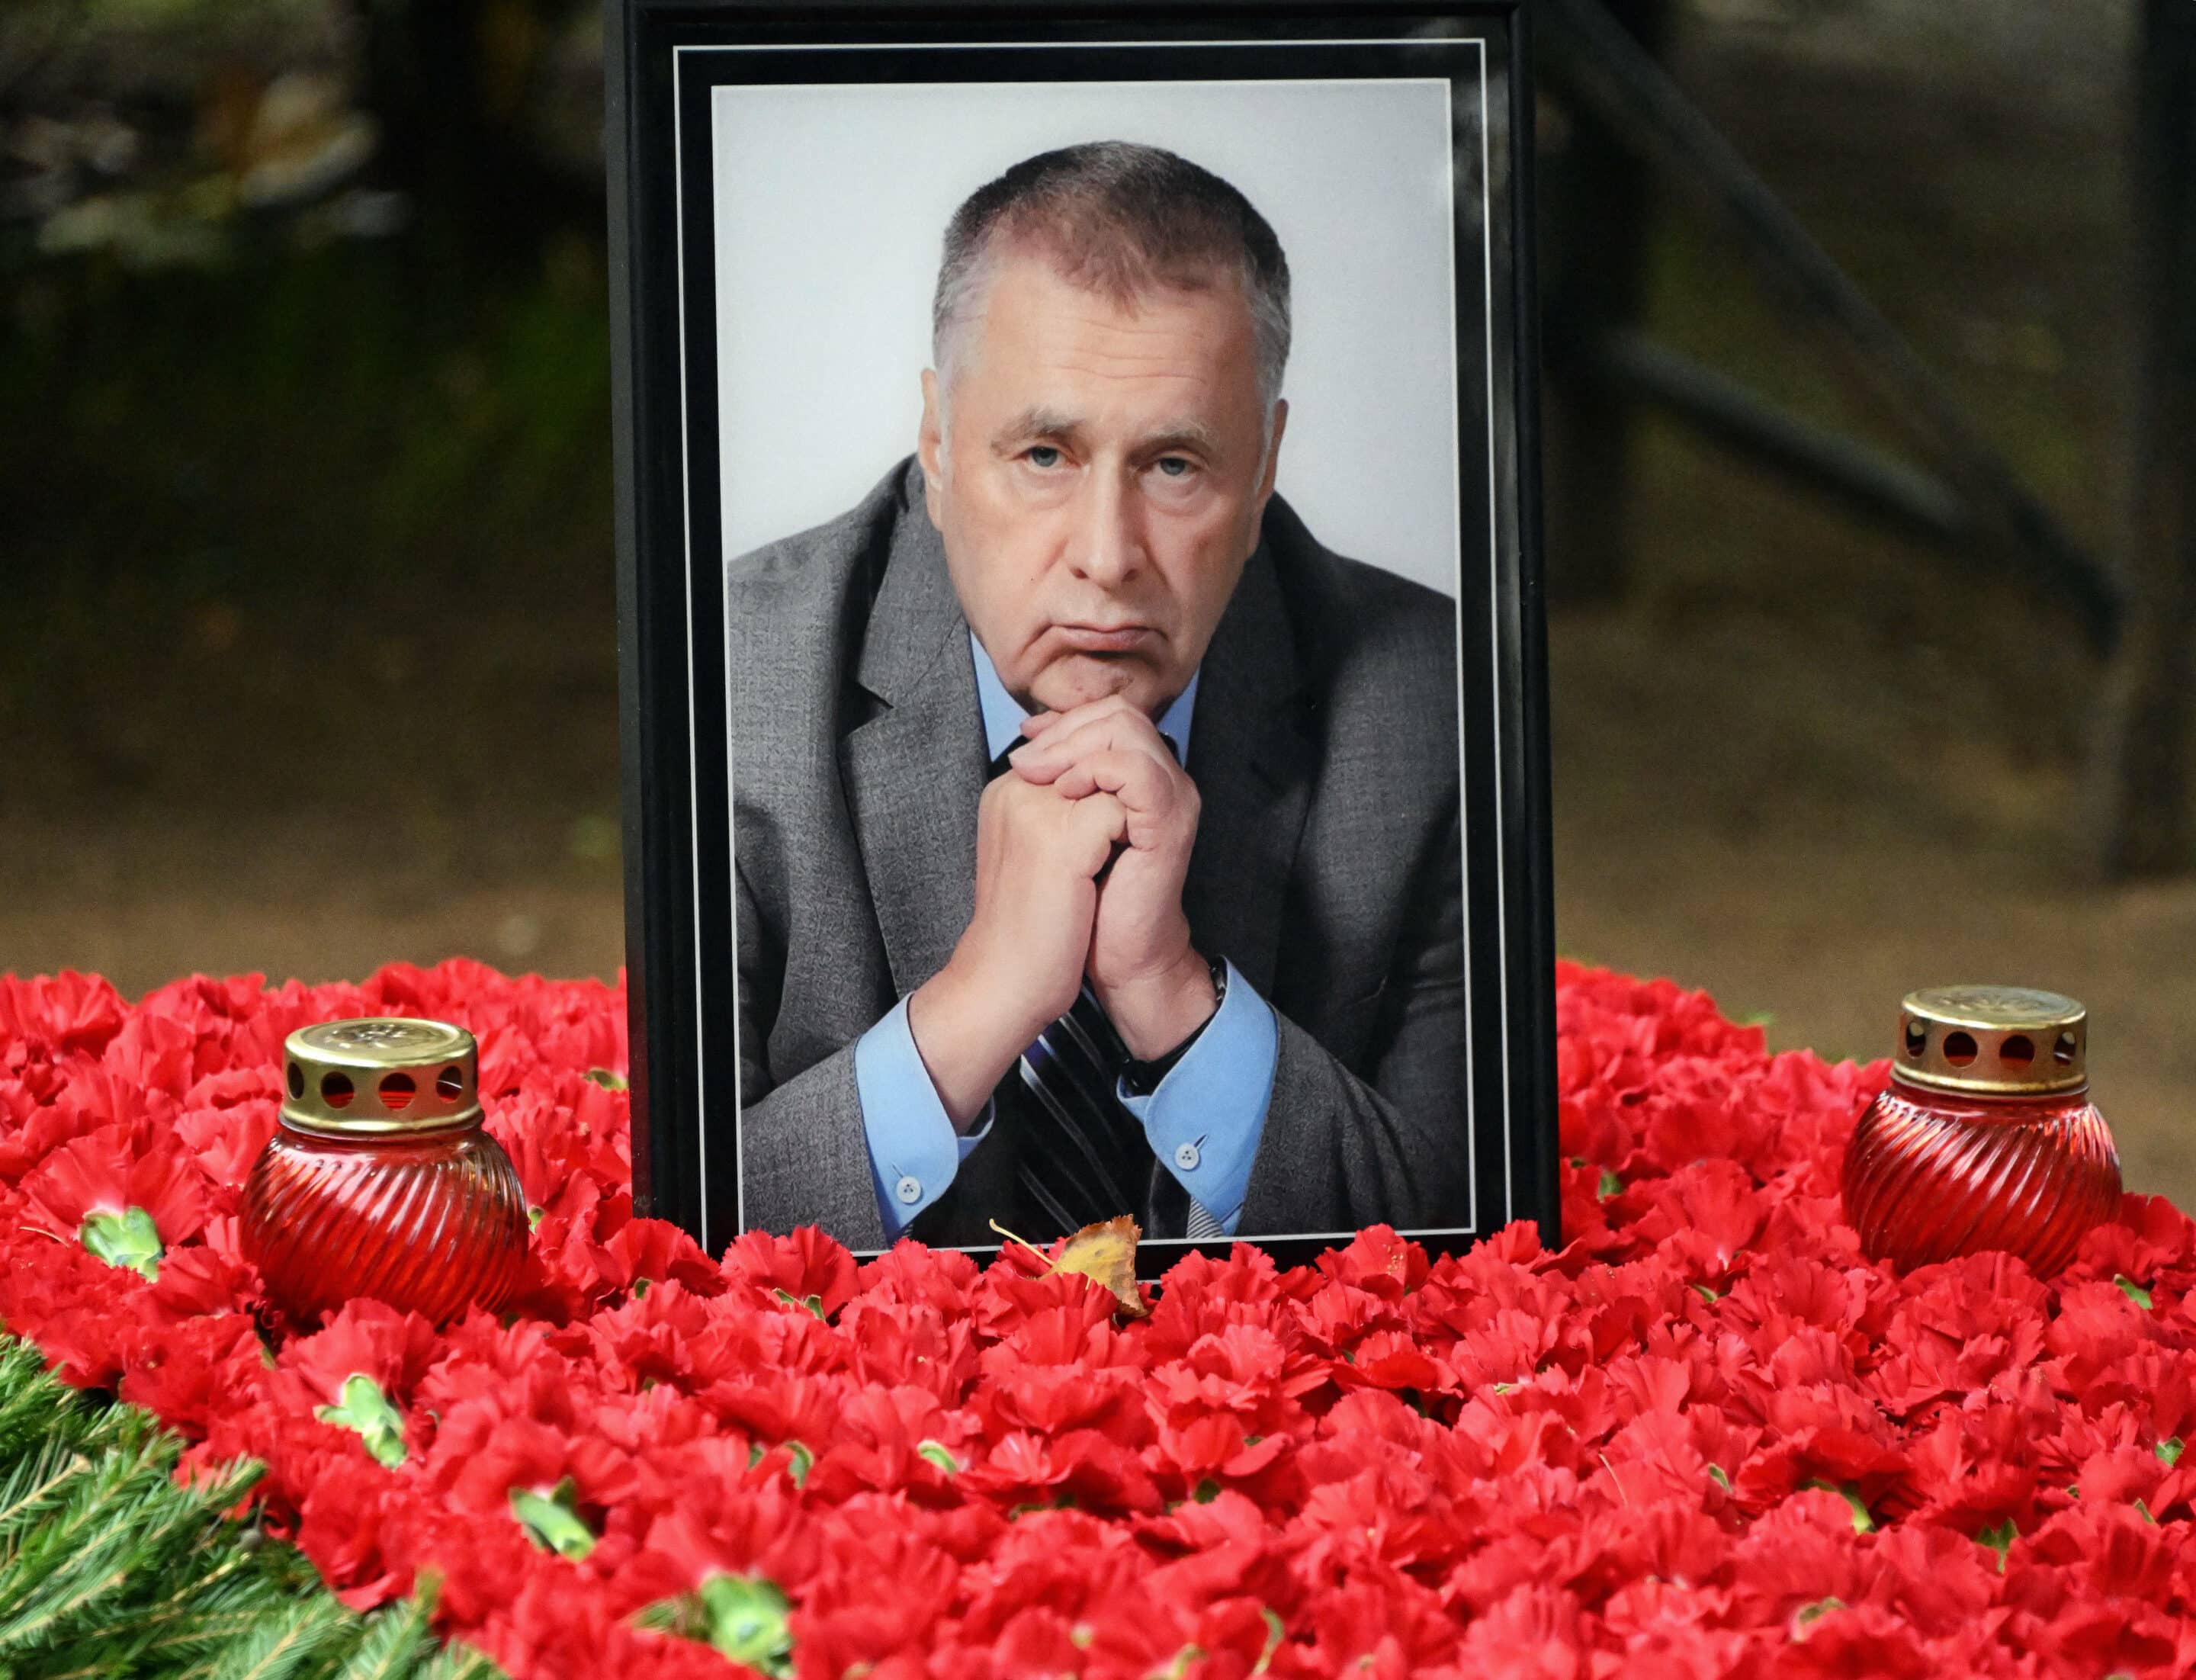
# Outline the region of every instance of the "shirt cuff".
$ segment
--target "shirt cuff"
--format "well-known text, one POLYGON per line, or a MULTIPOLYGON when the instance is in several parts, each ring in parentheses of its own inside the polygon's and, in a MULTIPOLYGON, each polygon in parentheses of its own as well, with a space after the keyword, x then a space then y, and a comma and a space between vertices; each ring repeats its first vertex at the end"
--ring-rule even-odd
POLYGON ((1141 1123, 1156 1156, 1228 1235, 1234 1235, 1271 1097, 1278 1053, 1278 1029, 1273 1010, 1229 962, 1225 992, 1217 1011, 1182 1057, 1149 1095, 1136 1096, 1117 1082, 1117 1095, 1141 1123))
POLYGON ((995 1115, 989 1102, 968 1134, 956 1134, 917 1050, 908 1019, 908 1001, 904 998, 856 1041, 854 1072, 877 1200, 887 1242, 895 1241, 912 1220, 945 1192, 954 1180, 959 1165, 987 1136, 995 1115))

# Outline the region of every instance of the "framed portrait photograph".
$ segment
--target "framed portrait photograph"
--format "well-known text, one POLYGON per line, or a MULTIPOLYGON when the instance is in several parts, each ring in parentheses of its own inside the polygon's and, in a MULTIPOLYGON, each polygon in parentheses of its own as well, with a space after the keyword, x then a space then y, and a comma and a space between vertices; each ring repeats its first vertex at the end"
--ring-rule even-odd
POLYGON ((1546 695, 1538 546, 1527 44, 1523 7, 807 5, 615 3, 609 68, 625 832, 635 1195, 717 1253, 740 1231, 818 1226, 861 1254, 908 1239, 980 1251, 1131 1215, 1149 1276, 1187 1248, 1253 1241, 1293 1263, 1378 1223, 1451 1250, 1523 1219, 1557 1237, 1546 695))

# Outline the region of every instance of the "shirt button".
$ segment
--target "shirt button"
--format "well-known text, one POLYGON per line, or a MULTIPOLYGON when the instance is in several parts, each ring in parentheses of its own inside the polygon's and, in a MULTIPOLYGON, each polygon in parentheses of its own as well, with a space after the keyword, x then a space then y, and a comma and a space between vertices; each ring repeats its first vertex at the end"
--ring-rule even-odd
POLYGON ((913 1176, 903 1176, 898 1180, 894 1193, 901 1204, 912 1205, 921 1199, 922 1192, 921 1183, 913 1176))
POLYGON ((1199 1166, 1201 1157, 1196 1144, 1185 1142, 1175 1150, 1174 1160, 1176 1166, 1185 1171, 1195 1170, 1199 1166))

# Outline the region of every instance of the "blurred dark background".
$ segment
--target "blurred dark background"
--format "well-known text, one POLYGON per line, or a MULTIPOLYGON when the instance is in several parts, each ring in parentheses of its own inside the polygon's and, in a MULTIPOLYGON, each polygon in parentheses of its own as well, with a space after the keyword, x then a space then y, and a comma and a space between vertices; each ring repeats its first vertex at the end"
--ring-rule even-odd
MULTIPOLYGON (((1551 376, 1548 475, 1558 943, 1566 954, 1705 987, 1780 1046, 1881 1056, 1904 990, 1967 979, 2050 986, 2090 1005, 2097 1096, 2119 1132, 2131 1186, 2196 1201, 2196 901, 2176 691, 2187 686, 2187 499, 2155 511, 2196 431, 2156 371, 2186 352, 2159 324, 2176 291, 2140 114, 2196 100, 2196 84, 2159 77, 2160 0, 1640 0, 1617 11, 1633 41, 1851 280, 2045 518, 2046 537, 1927 528, 1946 490, 1972 491, 1975 455, 1938 458, 1849 321, 1792 287, 1719 177, 1625 108, 1638 90, 1575 33, 1554 39, 1541 110, 1551 376), (1700 369, 1772 408, 1704 418, 1700 369), (2123 609, 2109 647, 2083 603, 2082 565, 2123 609), (1835 459, 1794 461, 1791 426, 1835 459)), ((561 0, 16 0, 0 12, 0 970, 101 970, 130 994, 192 970, 327 978, 456 953, 558 975, 614 974, 621 959, 599 10, 561 0)))

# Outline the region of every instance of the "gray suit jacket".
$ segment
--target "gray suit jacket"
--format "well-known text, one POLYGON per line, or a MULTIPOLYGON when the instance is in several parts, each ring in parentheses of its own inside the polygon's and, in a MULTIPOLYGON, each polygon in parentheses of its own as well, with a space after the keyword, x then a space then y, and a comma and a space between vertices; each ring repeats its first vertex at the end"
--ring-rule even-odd
MULTIPOLYGON (((1183 896, 1198 949, 1230 959, 1280 1017, 1275 1082, 1238 1231, 1247 1237, 1462 1222, 1468 1151, 1455 610, 1444 596, 1320 547, 1278 495, 1203 663, 1188 765, 1203 809, 1183 896)), ((781 1232, 812 1222, 856 1249, 884 1243, 853 1070, 855 1041, 945 963, 973 912, 977 806, 989 768, 966 627, 910 459, 843 517, 731 562, 727 574, 743 1222, 781 1232)), ((988 1243, 988 1218, 1013 1225, 1015 1131, 1002 1103, 999 1121, 909 1234, 938 1243, 988 1243)))

